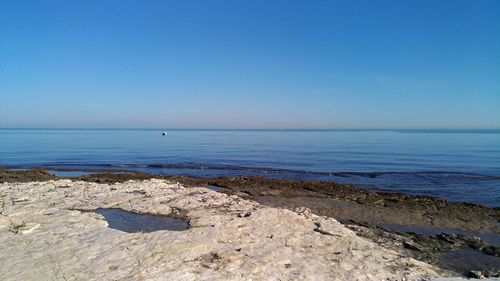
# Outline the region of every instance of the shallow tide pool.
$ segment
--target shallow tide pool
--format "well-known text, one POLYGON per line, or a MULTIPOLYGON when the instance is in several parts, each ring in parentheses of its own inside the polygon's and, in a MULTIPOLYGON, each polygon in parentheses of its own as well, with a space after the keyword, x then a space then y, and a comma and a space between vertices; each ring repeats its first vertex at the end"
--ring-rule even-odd
POLYGON ((188 229, 190 227, 186 219, 165 216, 142 214, 127 211, 117 208, 106 209, 100 208, 95 210, 95 212, 103 216, 108 223, 108 227, 129 233, 142 232, 150 232, 163 230, 174 231, 183 231, 188 229))

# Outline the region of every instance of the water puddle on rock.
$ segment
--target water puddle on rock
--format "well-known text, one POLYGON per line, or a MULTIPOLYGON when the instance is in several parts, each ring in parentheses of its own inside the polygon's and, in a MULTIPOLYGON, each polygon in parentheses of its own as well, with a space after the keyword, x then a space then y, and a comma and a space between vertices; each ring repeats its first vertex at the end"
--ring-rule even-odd
POLYGON ((128 233, 143 232, 150 232, 162 230, 175 231, 183 231, 189 229, 189 224, 185 219, 165 216, 141 214, 125 211, 125 210, 116 208, 106 209, 98 208, 95 212, 104 216, 110 228, 120 230, 128 233))
POLYGON ((86 176, 96 174, 96 175, 101 174, 107 173, 112 174, 128 174, 132 172, 127 171, 108 171, 110 172, 104 171, 95 171, 75 170, 70 170, 72 171, 64 170, 48 170, 49 173, 54 175, 58 177, 75 177, 86 176))
POLYGON ((77 177, 81 176, 88 175, 92 174, 92 172, 82 171, 66 171, 52 170, 48 170, 49 173, 58 177, 77 177))
POLYGON ((485 233, 470 231, 465 231, 461 230, 444 228, 430 227, 420 227, 410 226, 391 224, 378 224, 378 226, 390 231, 404 233, 414 233, 425 236, 434 236, 442 233, 462 235, 479 237, 484 241, 493 245, 498 246, 500 245, 500 234, 492 233, 485 233))
POLYGON ((211 185, 207 185, 209 186, 205 187, 213 191, 219 192, 224 188, 217 186, 211 185))
POLYGON ((456 251, 452 251, 444 254, 440 256, 438 261, 439 265, 445 268, 453 270, 460 273, 464 273, 473 270, 477 270, 496 269, 500 268, 500 258, 490 255, 486 255, 482 253, 468 248, 464 248, 456 251))

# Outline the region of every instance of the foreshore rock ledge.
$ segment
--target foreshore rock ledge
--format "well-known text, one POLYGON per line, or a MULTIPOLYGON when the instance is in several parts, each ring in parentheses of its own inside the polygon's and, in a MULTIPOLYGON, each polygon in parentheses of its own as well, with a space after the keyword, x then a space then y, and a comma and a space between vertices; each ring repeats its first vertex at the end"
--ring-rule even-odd
POLYGON ((317 216, 302 208, 294 212, 283 209, 266 207, 234 195, 230 196, 204 188, 189 188, 163 180, 152 179, 144 181, 131 181, 123 183, 105 184, 65 180, 22 183, 0 183, 0 275, 2 280, 240 280, 427 280, 438 275, 438 269, 432 266, 401 255, 362 238, 332 218, 317 216), (92 211, 100 208, 118 208, 136 213, 160 215, 168 215, 173 212, 189 221, 190 228, 184 231, 162 231, 129 233, 110 228, 103 216, 92 211))

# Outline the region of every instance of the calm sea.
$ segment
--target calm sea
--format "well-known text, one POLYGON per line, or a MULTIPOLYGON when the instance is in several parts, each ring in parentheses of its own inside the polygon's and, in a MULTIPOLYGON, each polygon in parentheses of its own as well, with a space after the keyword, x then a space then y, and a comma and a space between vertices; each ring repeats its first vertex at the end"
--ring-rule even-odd
POLYGON ((254 175, 277 178, 336 181, 379 191, 400 192, 441 197, 449 200, 477 203, 500 207, 500 130, 469 131, 465 130, 167 130, 168 136, 162 136, 162 130, 80 130, 66 129, 62 130, 42 129, 0 129, 0 166, 12 168, 51 167, 83 169, 92 168, 130 169, 158 174, 178 174, 205 177, 254 175))

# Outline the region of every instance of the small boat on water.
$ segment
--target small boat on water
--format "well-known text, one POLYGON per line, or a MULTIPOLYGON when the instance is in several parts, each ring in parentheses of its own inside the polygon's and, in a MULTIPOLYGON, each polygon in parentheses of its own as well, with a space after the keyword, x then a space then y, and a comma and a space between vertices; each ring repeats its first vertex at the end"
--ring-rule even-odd
POLYGON ((167 132, 165 130, 163 133, 162 131, 162 136, 167 136, 167 132))

